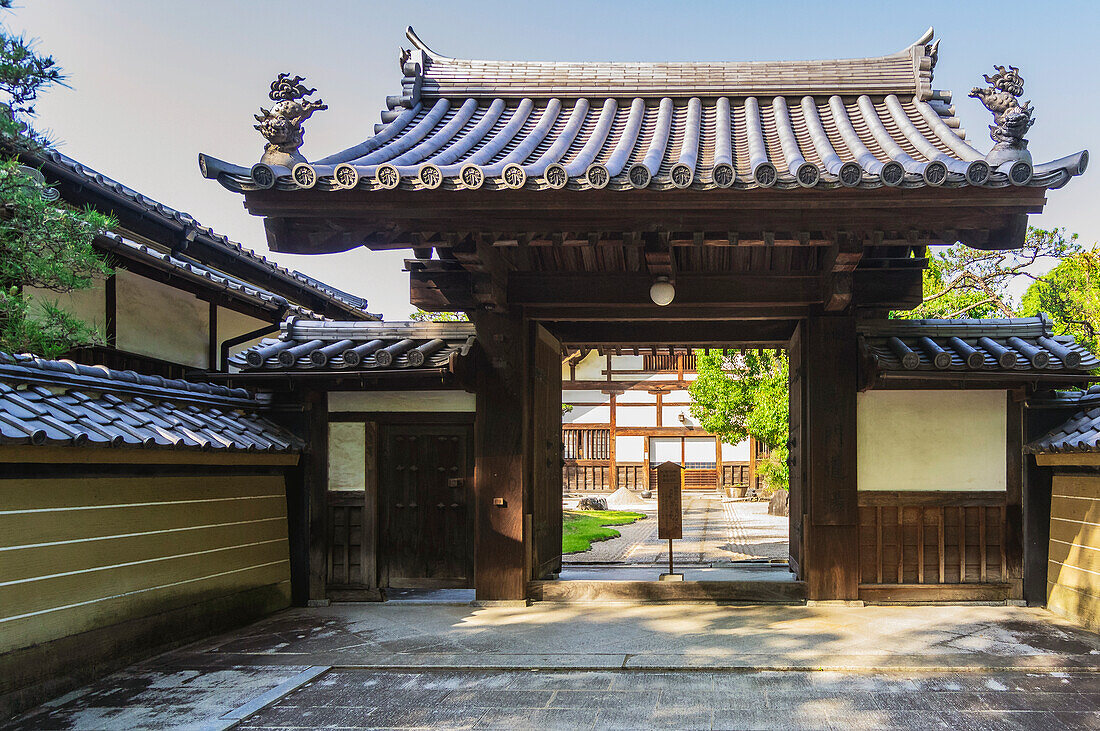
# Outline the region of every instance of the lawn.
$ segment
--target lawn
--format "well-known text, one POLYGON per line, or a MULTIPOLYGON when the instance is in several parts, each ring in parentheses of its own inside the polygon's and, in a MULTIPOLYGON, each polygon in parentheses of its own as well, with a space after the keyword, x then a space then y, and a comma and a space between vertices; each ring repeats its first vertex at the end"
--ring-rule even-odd
POLYGON ((618 531, 605 526, 629 524, 646 517, 645 513, 625 511, 567 511, 563 511, 563 535, 562 550, 563 554, 579 553, 590 549, 592 543, 621 536, 618 531))

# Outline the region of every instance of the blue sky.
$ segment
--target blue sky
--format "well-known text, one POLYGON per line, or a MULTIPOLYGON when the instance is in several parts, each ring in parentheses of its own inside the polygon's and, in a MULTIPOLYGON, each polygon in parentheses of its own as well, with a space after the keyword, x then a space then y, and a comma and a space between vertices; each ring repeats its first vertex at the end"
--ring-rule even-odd
MULTIPOLYGON (((158 0, 34 0, 6 15, 8 27, 40 39, 42 50, 53 54, 68 72, 70 88, 53 88, 39 102, 39 126, 50 131, 64 153, 258 250, 266 251, 261 222, 243 211, 240 197, 199 176, 195 155, 201 151, 241 165, 258 161, 263 141, 251 124, 273 77, 283 71, 303 75, 330 107, 307 123, 305 155, 312 160, 370 137, 386 96, 400 91, 399 53, 409 23, 433 49, 447 55, 480 58, 593 61, 734 60, 803 59, 882 55, 906 47, 932 24, 942 40, 934 87, 951 90, 969 140, 988 150, 989 113, 966 93, 995 63, 1019 66, 1036 112, 1030 147, 1038 163, 1086 148, 1100 154, 1100 92, 1092 85, 1097 71, 1096 37, 1100 36, 1100 3, 1090 2, 826 2, 573 2, 381 2, 158 0)), ((378 254, 361 250, 338 255, 273 257, 281 263, 367 297, 389 319, 402 319, 409 314, 407 277, 400 269, 405 252, 378 254)), ((1045 214, 1032 217, 1032 225, 1068 227, 1090 243, 1100 240, 1100 171, 1093 169, 1061 191, 1051 191, 1045 214)))

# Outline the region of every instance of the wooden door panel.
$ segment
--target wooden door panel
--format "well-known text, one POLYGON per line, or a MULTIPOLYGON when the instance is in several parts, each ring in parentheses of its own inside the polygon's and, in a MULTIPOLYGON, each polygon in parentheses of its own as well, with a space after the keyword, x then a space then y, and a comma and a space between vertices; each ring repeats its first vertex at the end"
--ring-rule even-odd
POLYGON ((468 586, 472 584, 472 541, 468 495, 471 469, 471 428, 467 426, 394 425, 384 428, 380 475, 380 504, 382 532, 380 549, 384 586, 468 586))

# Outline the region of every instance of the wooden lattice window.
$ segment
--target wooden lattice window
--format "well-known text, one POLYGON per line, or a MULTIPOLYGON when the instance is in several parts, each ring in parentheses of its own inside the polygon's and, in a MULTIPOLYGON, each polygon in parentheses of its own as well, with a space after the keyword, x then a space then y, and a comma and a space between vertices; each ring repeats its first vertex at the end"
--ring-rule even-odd
POLYGON ((563 459, 605 460, 610 458, 610 429, 606 428, 586 429, 562 429, 563 459))

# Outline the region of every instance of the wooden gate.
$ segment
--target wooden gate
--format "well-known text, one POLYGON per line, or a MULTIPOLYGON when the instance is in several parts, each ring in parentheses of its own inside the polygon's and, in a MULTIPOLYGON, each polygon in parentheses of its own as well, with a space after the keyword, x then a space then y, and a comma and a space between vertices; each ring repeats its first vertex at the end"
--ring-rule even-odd
POLYGON ((529 562, 531 578, 538 579, 560 571, 562 542, 562 499, 563 489, 561 411, 561 345, 544 327, 536 325, 533 343, 531 398, 530 410, 531 416, 531 495, 529 501, 531 512, 529 532, 532 537, 529 562))
POLYGON ((472 427, 463 425, 392 425, 382 427, 382 450, 380 464, 380 520, 382 527, 380 545, 381 585, 397 588, 473 587, 472 524, 468 497, 472 482, 472 427))

